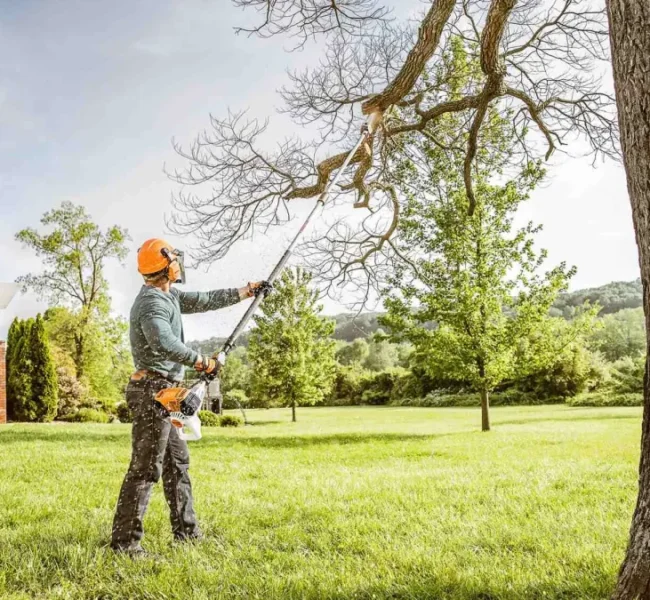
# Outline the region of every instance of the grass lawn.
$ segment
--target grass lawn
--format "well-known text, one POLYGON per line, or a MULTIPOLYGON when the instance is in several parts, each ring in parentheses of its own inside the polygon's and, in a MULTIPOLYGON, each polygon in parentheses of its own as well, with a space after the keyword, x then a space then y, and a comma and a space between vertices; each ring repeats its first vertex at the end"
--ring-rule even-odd
POLYGON ((493 409, 493 433, 481 434, 478 409, 378 408, 299 408, 297 425, 289 423, 289 410, 250 411, 254 426, 233 430, 204 428, 205 438, 192 444, 192 469, 197 511, 209 540, 189 547, 173 547, 161 485, 156 486, 146 521, 145 547, 160 556, 135 562, 107 551, 113 509, 129 457, 129 426, 68 424, 0 426, 0 599, 46 598, 149 599, 278 598, 417 598, 475 600, 508 599, 607 599, 622 557, 635 498, 641 409, 590 409, 553 406, 493 409))

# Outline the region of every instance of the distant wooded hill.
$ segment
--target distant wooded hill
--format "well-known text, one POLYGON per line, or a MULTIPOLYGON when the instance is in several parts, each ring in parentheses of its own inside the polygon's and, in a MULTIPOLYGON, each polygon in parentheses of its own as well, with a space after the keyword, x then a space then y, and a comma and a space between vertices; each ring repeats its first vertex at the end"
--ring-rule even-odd
MULTIPOLYGON (((569 319, 573 317, 577 309, 586 303, 597 304, 601 307, 600 314, 612 314, 627 308, 636 308, 642 306, 642 288, 640 279, 627 282, 612 282, 603 286, 580 290, 560 295, 551 309, 552 316, 569 319)), ((370 336, 380 328, 378 318, 383 314, 379 312, 369 312, 360 314, 352 313, 343 313, 332 317, 336 323, 334 339, 350 342, 358 338, 370 336)), ((189 342, 189 346, 202 353, 212 353, 224 343, 225 339, 213 337, 206 340, 189 342)), ((248 340, 248 334, 243 334, 237 344, 247 346, 248 340)))
POLYGON ((600 315, 616 313, 624 309, 641 307, 643 302, 641 279, 632 281, 624 282, 612 282, 603 286, 585 289, 560 295, 550 311, 553 316, 561 316, 568 319, 575 315, 575 310, 587 302, 601 306, 600 315))

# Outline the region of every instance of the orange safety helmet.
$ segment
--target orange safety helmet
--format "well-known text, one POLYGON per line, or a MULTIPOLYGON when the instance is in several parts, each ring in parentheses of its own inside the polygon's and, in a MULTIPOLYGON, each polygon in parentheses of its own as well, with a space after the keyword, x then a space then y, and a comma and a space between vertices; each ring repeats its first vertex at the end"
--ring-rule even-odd
POLYGON ((138 272, 144 276, 148 277, 165 274, 171 283, 185 283, 185 277, 184 254, 182 251, 175 249, 165 240, 154 238, 146 241, 138 250, 137 261, 138 259, 138 272))

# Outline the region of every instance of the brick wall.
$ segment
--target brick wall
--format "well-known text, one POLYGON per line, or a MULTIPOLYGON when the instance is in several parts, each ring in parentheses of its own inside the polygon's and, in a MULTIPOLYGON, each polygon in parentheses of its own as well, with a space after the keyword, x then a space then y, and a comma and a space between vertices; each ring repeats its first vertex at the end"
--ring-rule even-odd
POLYGON ((0 424, 5 423, 7 420, 6 409, 6 343, 0 340, 0 424))

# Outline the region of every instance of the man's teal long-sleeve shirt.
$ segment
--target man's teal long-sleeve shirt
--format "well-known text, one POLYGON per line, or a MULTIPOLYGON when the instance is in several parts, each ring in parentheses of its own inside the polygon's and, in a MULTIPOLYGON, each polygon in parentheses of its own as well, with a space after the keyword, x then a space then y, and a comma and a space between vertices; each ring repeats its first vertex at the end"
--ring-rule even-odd
POLYGON ((184 292, 172 287, 168 293, 154 287, 143 286, 134 302, 130 315, 130 338, 132 353, 136 368, 154 371, 170 379, 179 381, 183 378, 184 366, 193 366, 197 361, 198 353, 185 345, 181 314, 207 312, 240 302, 239 292, 236 288, 203 292, 184 292))

